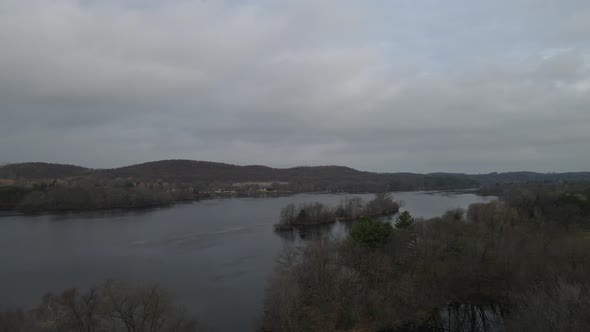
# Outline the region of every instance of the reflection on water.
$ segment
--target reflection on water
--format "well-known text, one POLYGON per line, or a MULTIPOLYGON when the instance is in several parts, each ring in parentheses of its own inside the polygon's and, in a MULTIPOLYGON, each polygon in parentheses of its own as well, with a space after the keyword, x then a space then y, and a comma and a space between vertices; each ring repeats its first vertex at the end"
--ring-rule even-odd
MULTIPOLYGON (((160 283, 174 292, 178 301, 207 323, 221 331, 241 331, 254 330, 253 325, 261 313, 264 291, 278 255, 284 246, 301 245, 310 239, 325 236, 340 237, 347 233, 350 223, 337 222, 322 228, 276 234, 271 226, 277 222, 281 208, 290 203, 318 201, 333 207, 349 194, 301 194, 288 197, 219 199, 176 205, 172 207, 124 211, 120 210, 44 215, 4 215, 0 217, 0 261, 2 268, 0 275, 0 306, 29 306, 38 302, 45 291, 57 291, 71 286, 85 287, 97 284, 108 278, 136 281, 151 281, 160 283), (224 315, 229 312, 233 313, 230 320, 224 315)), ((394 198, 405 202, 403 209, 410 211, 414 216, 433 217, 449 209, 464 208, 472 203, 489 201, 494 198, 477 196, 470 193, 402 192, 393 194, 394 198)), ((367 201, 373 195, 358 195, 367 201)))
MULTIPOLYGON (((300 245, 306 241, 317 240, 326 238, 341 239, 345 237, 349 234, 350 230, 358 221, 337 221, 330 223, 317 225, 301 226, 296 227, 292 230, 283 230, 275 231, 276 235, 286 240, 300 245)), ((384 222, 392 222, 400 214, 395 214, 391 215, 378 217, 377 220, 384 222)))

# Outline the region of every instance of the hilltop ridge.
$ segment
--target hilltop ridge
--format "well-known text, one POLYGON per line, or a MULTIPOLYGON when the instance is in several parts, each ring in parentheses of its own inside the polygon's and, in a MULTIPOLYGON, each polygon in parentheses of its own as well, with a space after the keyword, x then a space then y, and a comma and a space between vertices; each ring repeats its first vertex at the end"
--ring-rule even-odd
POLYGON ((350 193, 425 190, 447 190, 472 188, 487 186, 485 192, 494 193, 496 183, 552 182, 590 180, 590 172, 568 173, 545 173, 522 172, 481 174, 473 175, 457 173, 380 173, 360 171, 349 167, 332 165, 324 166, 301 166, 289 168, 275 168, 259 165, 242 166, 216 162, 189 160, 162 160, 109 169, 92 169, 79 166, 36 162, 4 165, 0 167, 0 209, 28 211, 71 210, 144 207, 222 195, 243 195, 247 196, 282 195, 305 192, 343 192, 350 193))
POLYGON ((386 181, 402 190, 407 189, 411 183, 415 184, 421 181, 424 189, 431 187, 452 187, 456 185, 462 187, 497 183, 546 182, 590 180, 590 172, 540 173, 527 171, 475 174, 439 172, 430 173, 392 172, 384 173, 361 171, 350 167, 334 165, 316 166, 298 166, 287 168, 277 168, 261 165, 237 165, 218 162, 181 159, 170 159, 147 162, 109 169, 93 169, 75 165, 39 162, 16 163, 0 166, 0 179, 15 179, 36 180, 59 179, 83 176, 89 176, 103 179, 126 178, 134 178, 146 181, 160 180, 179 183, 216 182, 227 183, 257 181, 265 182, 314 181, 325 183, 345 181, 350 182, 365 182, 370 183, 386 181))

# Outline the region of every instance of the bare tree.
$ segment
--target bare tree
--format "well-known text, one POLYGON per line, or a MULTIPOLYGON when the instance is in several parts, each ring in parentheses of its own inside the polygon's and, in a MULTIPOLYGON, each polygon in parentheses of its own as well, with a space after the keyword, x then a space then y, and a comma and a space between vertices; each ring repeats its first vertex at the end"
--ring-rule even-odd
POLYGON ((135 285, 112 281, 108 281, 99 287, 81 291, 74 288, 65 290, 59 295, 48 294, 44 296, 40 305, 34 310, 27 312, 20 311, 0 313, 0 332, 119 332, 194 332, 199 330, 196 321, 187 318, 185 310, 174 305, 169 293, 156 284, 135 285))

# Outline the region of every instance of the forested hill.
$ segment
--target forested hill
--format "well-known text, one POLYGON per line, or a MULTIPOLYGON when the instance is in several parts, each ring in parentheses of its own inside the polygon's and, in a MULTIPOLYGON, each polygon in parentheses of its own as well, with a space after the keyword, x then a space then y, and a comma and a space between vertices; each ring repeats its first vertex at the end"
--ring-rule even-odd
POLYGON ((46 179, 65 178, 87 174, 92 170, 82 167, 73 165, 57 164, 38 162, 29 162, 29 163, 7 164, 9 165, 0 166, 0 179, 16 179, 20 178, 25 179, 46 179))
POLYGON ((539 182, 549 183, 567 181, 590 181, 590 172, 576 172, 554 173, 541 173, 521 171, 522 172, 494 173, 471 175, 471 177, 483 185, 499 183, 516 183, 539 182))
POLYGON ((273 183, 283 190, 296 192, 307 191, 323 191, 372 192, 389 190, 450 189, 474 187, 478 185, 477 181, 463 174, 444 174, 382 173, 365 172, 342 166, 322 166, 286 168, 282 169, 256 165, 242 166, 214 162, 183 160, 163 160, 111 169, 88 169, 76 166, 40 163, 32 163, 12 164, 0 167, 0 179, 21 181, 67 179, 69 181, 83 179, 87 181, 95 180, 100 182, 127 179, 133 182, 164 182, 178 184, 190 184, 206 191, 221 189, 227 190, 231 186, 247 183, 273 183))
POLYGON ((0 167, 0 179, 31 180, 47 180, 77 177, 87 177, 105 180, 112 179, 131 178, 143 181, 164 181, 174 183, 230 183, 253 182, 281 182, 307 184, 325 190, 348 190, 357 191, 378 186, 384 186, 392 190, 433 189, 448 189, 472 187, 483 184, 504 183, 572 181, 590 180, 590 172, 560 173, 513 172, 484 174, 438 173, 421 174, 413 173, 379 173, 359 171, 348 167, 338 166, 326 166, 278 168, 256 165, 241 166, 214 162, 186 160, 161 160, 112 169, 90 169, 73 165, 42 163, 31 163, 9 164, 0 167))
POLYGON ((167 160, 146 163, 108 170, 101 171, 103 176, 112 177, 134 177, 149 181, 158 180, 181 183, 213 183, 269 182, 314 183, 323 186, 341 183, 350 183, 383 184, 385 178, 383 174, 357 171, 352 168, 337 166, 298 167, 283 169, 257 165, 241 166, 212 162, 183 160, 167 160))
POLYGON ((492 194, 497 187, 496 183, 533 182, 549 182, 590 180, 590 173, 557 173, 545 174, 524 172, 475 175, 444 173, 419 174, 411 173, 381 173, 365 172, 342 166, 297 167, 281 169, 255 165, 241 166, 212 162, 185 160, 164 160, 111 169, 90 169, 78 166, 41 163, 31 163, 11 164, 0 167, 0 210, 43 211, 82 210, 91 209, 142 207, 172 203, 176 201, 197 199, 214 195, 259 195, 325 191, 350 193, 396 191, 461 189, 478 187, 484 185, 486 190, 492 194))

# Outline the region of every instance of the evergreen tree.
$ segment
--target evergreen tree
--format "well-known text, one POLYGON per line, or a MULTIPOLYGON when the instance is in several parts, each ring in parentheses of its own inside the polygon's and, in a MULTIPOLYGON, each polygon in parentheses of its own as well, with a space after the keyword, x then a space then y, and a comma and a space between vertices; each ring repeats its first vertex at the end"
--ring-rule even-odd
POLYGON ((415 222, 414 218, 412 217, 408 211, 404 211, 399 215, 394 224, 395 224, 396 228, 401 228, 403 229, 411 227, 415 222))

